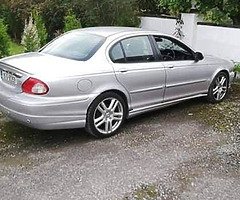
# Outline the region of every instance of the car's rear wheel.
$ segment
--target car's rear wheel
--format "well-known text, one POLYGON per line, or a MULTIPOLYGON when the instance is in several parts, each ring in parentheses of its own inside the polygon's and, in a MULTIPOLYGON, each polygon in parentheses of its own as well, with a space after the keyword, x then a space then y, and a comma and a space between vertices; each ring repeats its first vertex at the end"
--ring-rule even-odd
POLYGON ((208 96, 208 100, 212 103, 217 103, 222 101, 227 96, 229 84, 229 80, 228 76, 225 72, 222 72, 218 73, 212 82, 209 88, 208 96))
POLYGON ((95 99, 91 105, 88 110, 87 117, 86 128, 89 133, 94 136, 100 138, 104 138, 109 137, 115 135, 124 122, 126 115, 127 111, 127 107, 125 102, 121 96, 113 92, 106 92, 95 99))

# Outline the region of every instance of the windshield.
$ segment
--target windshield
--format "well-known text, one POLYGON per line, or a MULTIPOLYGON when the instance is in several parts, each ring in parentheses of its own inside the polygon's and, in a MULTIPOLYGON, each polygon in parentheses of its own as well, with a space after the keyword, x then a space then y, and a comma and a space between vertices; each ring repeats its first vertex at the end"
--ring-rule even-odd
POLYGON ((42 53, 44 53, 56 56, 75 60, 84 61, 85 61, 89 59, 94 55, 104 42, 105 38, 101 36, 87 33, 73 32, 72 32, 58 38, 41 50, 42 53))

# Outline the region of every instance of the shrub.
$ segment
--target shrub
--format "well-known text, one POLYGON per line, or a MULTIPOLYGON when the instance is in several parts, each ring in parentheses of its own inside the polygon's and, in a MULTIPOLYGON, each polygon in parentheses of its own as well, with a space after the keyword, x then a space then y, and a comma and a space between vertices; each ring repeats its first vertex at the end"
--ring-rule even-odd
POLYGON ((7 26, 5 25, 3 20, 1 18, 0 20, 0 58, 5 57, 3 56, 8 56, 10 52, 9 53, 10 45, 10 38, 7 33, 7 26))
POLYGON ((47 43, 47 38, 48 36, 46 28, 44 22, 42 18, 37 11, 33 11, 33 19, 35 23, 37 29, 38 35, 40 41, 40 45, 43 46, 47 43))
POLYGON ((71 11, 69 11, 67 15, 64 18, 64 32, 70 31, 76 29, 81 28, 81 24, 80 20, 78 20, 75 14, 71 11))
POLYGON ((28 23, 26 19, 25 24, 24 32, 23 32, 21 44, 24 46, 25 52, 32 52, 38 50, 40 47, 40 40, 38 34, 37 28, 35 24, 34 23, 32 16, 30 16, 28 21, 28 23))
POLYGON ((239 63, 235 65, 234 71, 240 73, 240 63, 239 63))

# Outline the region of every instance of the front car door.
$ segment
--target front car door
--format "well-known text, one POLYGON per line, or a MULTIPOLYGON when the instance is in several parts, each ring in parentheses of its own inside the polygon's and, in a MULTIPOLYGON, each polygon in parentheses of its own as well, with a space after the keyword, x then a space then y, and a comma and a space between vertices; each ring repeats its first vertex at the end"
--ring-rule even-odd
POLYGON ((123 39, 115 44, 110 50, 110 56, 113 63, 113 67, 116 74, 117 79, 127 90, 130 94, 131 100, 131 104, 133 111, 137 111, 159 103, 163 102, 164 91, 165 87, 165 70, 163 65, 157 62, 155 50, 152 45, 150 41, 149 36, 136 36, 123 39))
POLYGON ((164 99, 164 101, 169 101, 178 99, 185 98, 208 92, 207 91, 209 74, 208 69, 208 65, 202 61, 196 62, 195 59, 194 52, 188 47, 179 41, 171 37, 167 36, 159 36, 155 35, 154 38, 156 42, 156 46, 158 50, 161 55, 161 61, 165 67, 166 71, 166 89, 164 99))

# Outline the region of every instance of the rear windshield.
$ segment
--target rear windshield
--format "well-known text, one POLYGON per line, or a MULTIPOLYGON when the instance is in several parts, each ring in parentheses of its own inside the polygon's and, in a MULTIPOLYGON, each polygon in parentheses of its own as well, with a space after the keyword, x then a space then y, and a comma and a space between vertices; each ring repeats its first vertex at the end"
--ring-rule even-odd
POLYGON ((101 36, 87 33, 72 32, 67 34, 60 37, 52 42, 43 49, 40 51, 43 53, 74 60, 85 61, 89 59, 94 55, 104 42, 105 38, 101 36))

